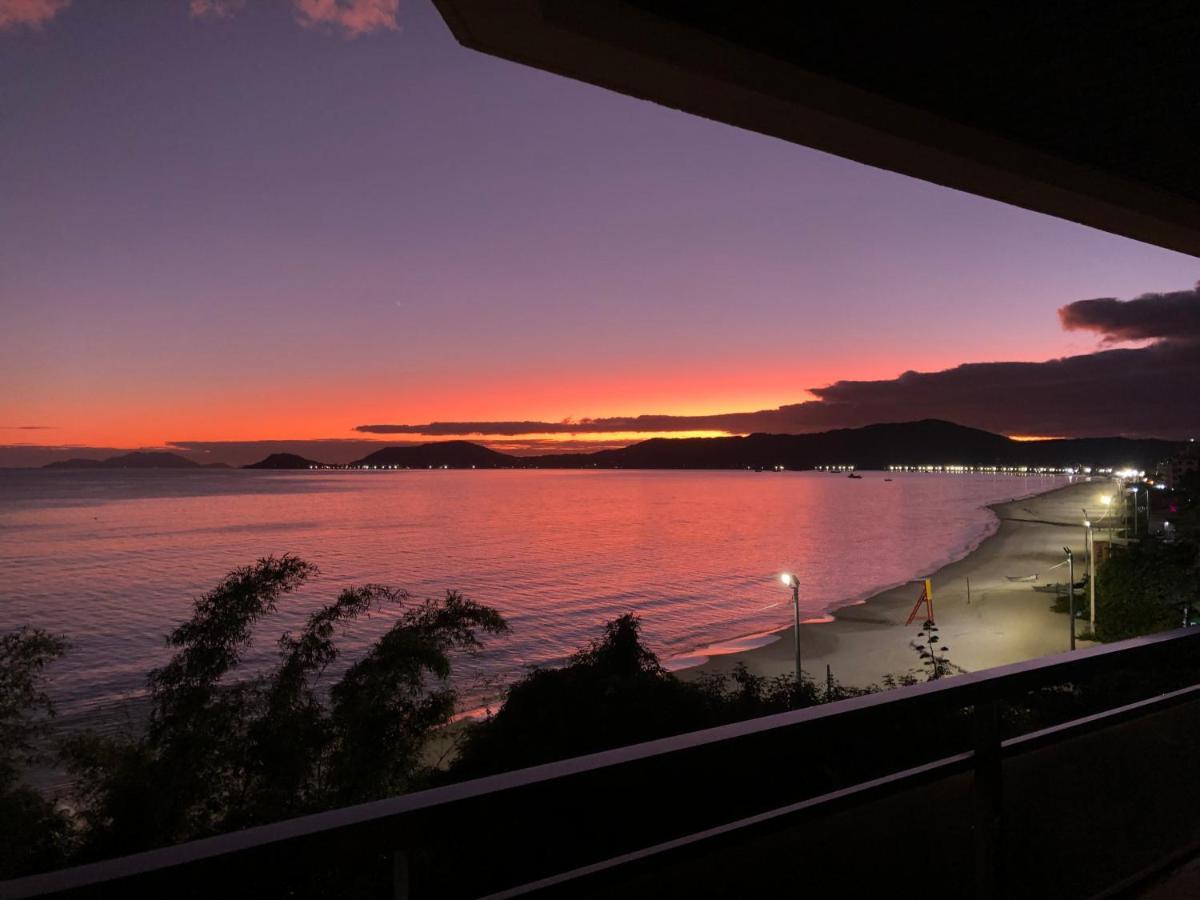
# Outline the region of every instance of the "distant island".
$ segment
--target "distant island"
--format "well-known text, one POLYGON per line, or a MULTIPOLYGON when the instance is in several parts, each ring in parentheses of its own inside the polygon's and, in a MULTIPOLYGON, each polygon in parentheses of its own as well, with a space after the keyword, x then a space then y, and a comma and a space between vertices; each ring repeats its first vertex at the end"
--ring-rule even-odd
MULTIPOLYGON (((402 468, 426 468, 430 467, 465 468, 497 468, 528 467, 546 457, 518 457, 493 450, 482 445, 466 441, 445 441, 416 446, 386 447, 350 464, 354 466, 396 466, 402 468)), ((593 454, 580 454, 589 457, 593 454)))
POLYGON ((148 452, 138 451, 98 460, 94 459, 76 458, 48 463, 41 468, 48 469, 197 469, 212 468, 231 468, 226 463, 201 464, 174 453, 155 451, 148 452))
POLYGON ((515 457, 472 442, 457 440, 411 446, 385 447, 347 465, 328 465, 291 454, 274 454, 246 468, 259 469, 359 468, 456 469, 536 468, 555 469, 809 469, 826 467, 868 469, 935 466, 1065 468, 1129 465, 1147 469, 1176 452, 1182 443, 1158 439, 1094 438, 1024 441, 932 418, 915 422, 882 424, 810 434, 754 434, 742 437, 694 438, 654 438, 622 448, 588 452, 515 457))
POLYGON ((257 462, 243 467, 247 469, 267 469, 271 470, 286 469, 306 469, 323 467, 323 464, 295 454, 287 453, 274 453, 257 462))

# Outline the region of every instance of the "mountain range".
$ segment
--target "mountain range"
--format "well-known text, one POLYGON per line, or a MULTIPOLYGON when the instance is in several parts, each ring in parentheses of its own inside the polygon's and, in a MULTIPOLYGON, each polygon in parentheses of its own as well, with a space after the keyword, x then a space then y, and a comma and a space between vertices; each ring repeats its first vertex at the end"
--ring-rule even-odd
MULTIPOLYGON (((656 438, 621 448, 585 453, 513 456, 468 441, 446 441, 414 446, 386 447, 352 463, 351 467, 450 468, 607 468, 667 469, 813 468, 823 466, 851 466, 862 469, 928 465, 1085 467, 1132 466, 1148 469, 1177 450, 1180 443, 1157 439, 1095 438, 1018 441, 1008 437, 939 420, 924 420, 915 422, 882 424, 810 434, 754 434, 742 437, 692 438, 656 438)), ((306 468, 321 464, 298 457, 294 467, 268 463, 284 454, 275 454, 254 468, 306 468)))
POLYGON ((183 469, 230 468, 226 463, 201 464, 174 453, 158 451, 136 451, 100 460, 81 458, 75 458, 48 463, 41 468, 50 469, 120 469, 124 468, 143 469, 183 469))
MULTIPOLYGON (((1024 441, 940 420, 932 419, 807 434, 753 434, 746 436, 706 438, 655 438, 620 448, 583 453, 513 456, 470 441, 457 440, 383 448, 349 464, 354 467, 441 468, 550 468, 719 469, 768 468, 806 469, 825 466, 849 466, 861 469, 885 469, 890 466, 961 466, 1130 467, 1152 470, 1156 463, 1178 451, 1181 442, 1115 437, 1024 441)), ((46 469, 196 469, 223 465, 204 465, 169 452, 134 452, 102 460, 74 459, 47 464, 46 469)), ((307 469, 325 464, 290 453, 275 453, 245 469, 307 469)))

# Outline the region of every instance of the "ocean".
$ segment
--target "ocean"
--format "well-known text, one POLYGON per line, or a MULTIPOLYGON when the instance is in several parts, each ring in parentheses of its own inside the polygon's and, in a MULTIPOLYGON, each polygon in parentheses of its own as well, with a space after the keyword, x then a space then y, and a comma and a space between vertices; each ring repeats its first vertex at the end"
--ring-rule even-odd
MULTIPOLYGON (((817 472, 678 471, 208 471, 0 471, 0 632, 29 624, 67 635, 72 649, 52 670, 52 692, 65 717, 104 715, 143 695, 147 671, 168 659, 163 636, 188 616, 192 600, 232 569, 269 554, 296 553, 320 567, 321 576, 284 601, 278 614, 263 621, 245 663, 247 672, 270 663, 277 638, 348 585, 376 581, 431 598, 453 588, 504 613, 512 633, 490 641, 479 656, 458 660, 455 678, 468 702, 481 703, 528 666, 557 664, 594 637, 606 621, 628 611, 640 615, 646 641, 670 665, 682 665, 790 623, 790 592, 777 578, 785 569, 799 575, 803 610, 809 618, 920 576, 969 551, 994 529, 996 520, 986 505, 1065 484, 1063 477, 863 472, 861 480, 817 472)), ((390 613, 354 625, 345 642, 347 662, 390 624, 390 613)))

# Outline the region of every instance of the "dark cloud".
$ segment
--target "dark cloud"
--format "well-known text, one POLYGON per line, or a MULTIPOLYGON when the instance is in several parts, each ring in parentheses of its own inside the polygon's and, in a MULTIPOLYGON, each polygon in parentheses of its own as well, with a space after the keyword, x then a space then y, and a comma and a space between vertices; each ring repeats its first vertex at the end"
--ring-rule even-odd
POLYGON ((491 440, 487 440, 487 446, 495 450, 517 456, 530 456, 574 452, 595 452, 600 450, 615 449, 627 446, 630 442, 626 440, 604 440, 600 438, 591 437, 576 440, 568 438, 491 440))
POLYGON ((1106 342, 1154 339, 1154 345, 1130 349, 1105 349, 1094 353, 1040 362, 992 362, 967 364, 935 373, 907 372, 892 380, 842 381, 810 390, 818 399, 766 410, 698 416, 645 415, 560 422, 496 421, 359 425, 359 432, 379 434, 456 435, 601 434, 615 432, 670 432, 713 430, 735 433, 801 433, 881 422, 939 418, 1002 433, 1056 436, 1134 436, 1191 437, 1200 431, 1200 403, 1195 398, 1200 379, 1200 289, 1163 294, 1148 294, 1126 302, 1113 299, 1084 300, 1064 306, 1059 312, 1064 328, 1098 331, 1106 342))
POLYGON ((937 417, 1002 433, 1074 436, 1126 435, 1188 437, 1200 430, 1200 405, 1191 398, 1200 378, 1200 347, 1161 344, 1139 349, 1119 349, 1037 363, 1002 362, 969 364, 936 373, 907 372, 895 380, 864 382, 843 381, 814 391, 821 401, 793 408, 800 419, 827 427, 937 417))
POLYGON ((1192 290, 1164 293, 1149 293, 1130 301, 1123 301, 1113 298, 1101 298, 1077 301, 1058 310, 1062 326, 1068 330, 1089 330, 1101 334, 1107 343, 1153 339, 1165 342, 1186 344, 1200 342, 1200 282, 1192 290))
POLYGON ((396 424, 359 425, 354 429, 361 433, 384 434, 418 434, 432 436, 475 435, 481 434, 511 436, 538 434, 590 434, 594 433, 676 431, 691 430, 696 427, 687 423, 703 417, 685 417, 666 415, 642 415, 634 417, 589 418, 557 422, 525 421, 437 422, 414 425, 396 424))

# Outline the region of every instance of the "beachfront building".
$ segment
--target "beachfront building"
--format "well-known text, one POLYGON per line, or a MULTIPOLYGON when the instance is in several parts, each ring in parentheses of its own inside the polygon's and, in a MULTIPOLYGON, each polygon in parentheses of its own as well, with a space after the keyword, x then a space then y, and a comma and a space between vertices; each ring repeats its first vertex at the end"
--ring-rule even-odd
POLYGON ((1177 488, 1183 479, 1189 476, 1193 476, 1200 471, 1200 444, 1192 440, 1185 448, 1160 464, 1158 468, 1159 479, 1169 488, 1177 488))

